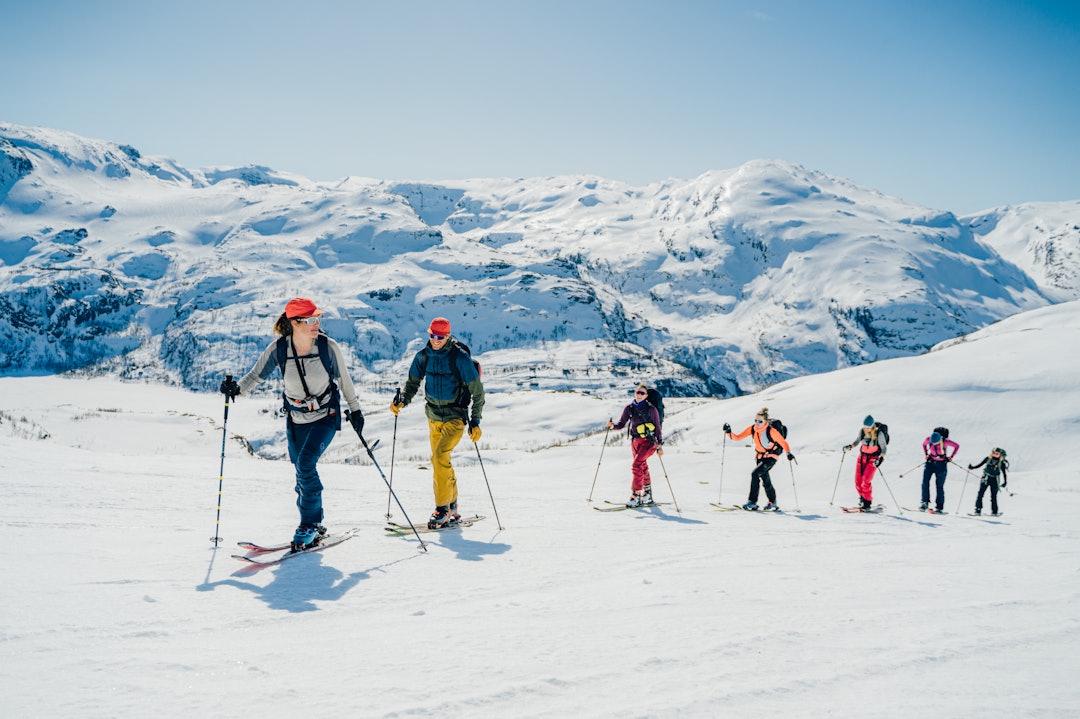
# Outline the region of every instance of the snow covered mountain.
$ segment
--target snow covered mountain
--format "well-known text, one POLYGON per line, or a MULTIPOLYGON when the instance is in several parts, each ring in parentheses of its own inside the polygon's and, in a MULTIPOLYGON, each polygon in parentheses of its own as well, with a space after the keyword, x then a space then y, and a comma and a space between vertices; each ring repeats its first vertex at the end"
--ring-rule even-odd
POLYGON ((244 371, 269 340, 271 323, 290 296, 309 295, 331 312, 325 329, 346 346, 355 378, 371 387, 399 383, 431 317, 444 314, 484 362, 486 381, 494 388, 604 389, 644 378, 659 381, 669 394, 742 394, 787 378, 916 353, 1016 313, 1080 296, 1076 265, 1080 203, 1026 205, 964 218, 910 204, 834 177, 780 161, 755 161, 733 170, 637 187, 589 176, 404 183, 355 178, 321 183, 262 167, 192 170, 126 146, 56 131, 0 123, 0 329, 9 339, 0 374, 39 374, 73 369, 170 381, 194 388, 214 386, 223 373, 244 371))

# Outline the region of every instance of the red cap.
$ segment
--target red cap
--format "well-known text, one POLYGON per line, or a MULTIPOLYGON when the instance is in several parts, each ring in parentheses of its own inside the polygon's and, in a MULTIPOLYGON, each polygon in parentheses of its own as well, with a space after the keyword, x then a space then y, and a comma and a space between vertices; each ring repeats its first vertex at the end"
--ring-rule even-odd
POLYGON ((442 317, 438 317, 431 321, 429 328, 429 333, 439 335, 444 337, 450 335, 451 331, 451 325, 448 319, 442 317))
POLYGON ((285 313, 287 318, 291 319, 295 318, 310 317, 324 314, 323 310, 318 309, 314 302, 307 298, 300 297, 290 300, 285 307, 285 313))

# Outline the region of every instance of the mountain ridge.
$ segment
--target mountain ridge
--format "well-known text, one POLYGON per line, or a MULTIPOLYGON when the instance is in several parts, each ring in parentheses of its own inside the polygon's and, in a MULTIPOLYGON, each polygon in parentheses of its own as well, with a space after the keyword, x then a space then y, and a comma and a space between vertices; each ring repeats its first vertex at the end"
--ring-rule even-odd
POLYGON ((358 381, 389 384, 402 377, 432 315, 444 315, 482 358, 491 386, 608 390, 637 379, 660 380, 670 394, 741 395, 787 378, 916 353, 1011 315, 1080 296, 1080 280, 1069 265, 1080 237, 1080 203, 1039 203, 964 218, 905 202, 852 182, 779 160, 755 160, 734 169, 636 187, 592 176, 411 182, 348 178, 325 184, 262 167, 186 170, 167 158, 146 157, 134 148, 57 131, 0 123, 0 323, 12 341, 0 373, 101 372, 210 388, 221 374, 243 372, 270 339, 269 328, 289 296, 310 295, 329 310, 326 330, 343 344, 358 381))

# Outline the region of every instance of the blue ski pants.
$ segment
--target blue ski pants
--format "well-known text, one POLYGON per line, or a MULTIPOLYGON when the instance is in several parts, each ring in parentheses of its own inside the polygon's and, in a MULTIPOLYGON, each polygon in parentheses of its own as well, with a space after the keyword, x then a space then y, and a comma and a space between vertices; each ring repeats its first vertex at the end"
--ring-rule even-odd
POLYGON ((300 524, 313 526, 322 522, 324 515, 322 504, 322 492, 323 488, 316 466, 319 459, 329 445, 339 427, 336 416, 330 415, 318 421, 306 424, 294 423, 290 416, 287 420, 287 436, 290 461, 294 464, 296 475, 295 489, 300 516, 300 524))
POLYGON ((930 480, 932 476, 935 478, 936 490, 936 509, 940 511, 944 509, 944 485, 947 473, 948 461, 942 461, 928 460, 925 465, 922 486, 922 502, 926 503, 930 503, 930 480))

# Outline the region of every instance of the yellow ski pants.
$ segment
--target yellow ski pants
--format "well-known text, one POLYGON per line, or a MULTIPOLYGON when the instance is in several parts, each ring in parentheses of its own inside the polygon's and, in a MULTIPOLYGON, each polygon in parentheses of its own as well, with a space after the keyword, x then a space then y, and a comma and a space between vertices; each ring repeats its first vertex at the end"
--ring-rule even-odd
POLYGON ((461 418, 443 422, 428 419, 431 450, 431 460, 433 467, 433 487, 436 506, 446 506, 457 500, 458 495, 455 471, 451 463, 451 453, 463 436, 465 423, 461 418))

